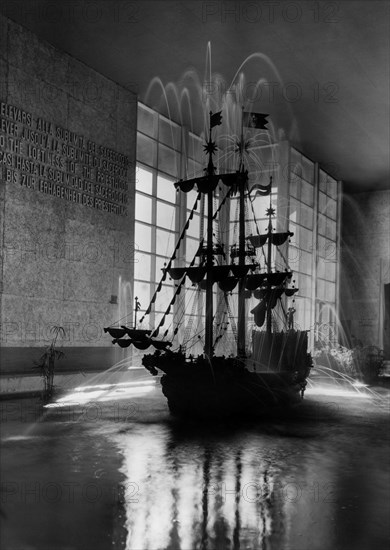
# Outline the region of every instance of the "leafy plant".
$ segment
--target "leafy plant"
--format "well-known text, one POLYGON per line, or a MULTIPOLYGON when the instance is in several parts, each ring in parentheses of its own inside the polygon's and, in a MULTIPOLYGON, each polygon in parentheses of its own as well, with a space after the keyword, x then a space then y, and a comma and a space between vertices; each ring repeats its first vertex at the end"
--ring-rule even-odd
POLYGON ((60 326, 53 326, 50 332, 54 335, 51 343, 45 350, 38 362, 34 360, 34 367, 32 368, 39 370, 43 379, 44 384, 43 393, 43 397, 45 400, 50 398, 53 394, 54 388, 54 382, 55 360, 60 359, 66 355, 61 351, 56 349, 56 345, 58 336, 65 337, 65 329, 60 326))
POLYGON ((313 358, 316 365, 320 366, 325 366, 333 370, 347 375, 353 378, 359 379, 366 382, 373 382, 382 374, 384 365, 383 351, 375 346, 357 346, 351 349, 341 346, 325 346, 314 351, 313 358))

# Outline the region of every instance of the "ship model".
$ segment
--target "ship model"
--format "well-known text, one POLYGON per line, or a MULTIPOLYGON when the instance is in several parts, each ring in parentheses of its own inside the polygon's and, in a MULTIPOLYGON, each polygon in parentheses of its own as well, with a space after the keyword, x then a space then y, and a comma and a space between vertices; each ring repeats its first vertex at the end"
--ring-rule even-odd
MULTIPOLYGON (((166 265, 151 302, 140 322, 151 312, 157 296, 168 277, 174 281, 173 295, 161 320, 154 329, 137 328, 136 318, 139 304, 136 298, 134 326, 112 326, 104 329, 113 339, 112 343, 124 348, 131 346, 141 350, 154 349, 154 353, 146 353, 142 359, 143 366, 154 376, 161 375, 162 390, 172 414, 182 416, 207 417, 255 416, 286 409, 298 403, 303 397, 312 364, 311 356, 308 352, 308 332, 294 329, 293 307, 287 308, 287 300, 299 290, 291 285, 293 272, 286 266, 283 271, 274 269, 272 262, 274 248, 279 248, 294 234, 289 231, 275 232, 272 223, 275 211, 271 203, 272 176, 268 185, 255 184, 258 193, 271 196, 267 211, 268 225, 265 233, 246 235, 246 202, 250 197, 247 171, 244 165, 244 147, 243 130, 238 144, 239 158, 238 171, 218 174, 212 159, 218 147, 212 139, 212 127, 221 124, 222 114, 210 112, 208 139, 204 147, 208 160, 203 176, 179 181, 174 184, 178 191, 186 193, 196 188, 197 199, 169 261, 166 265), (164 330, 166 319, 188 280, 205 296, 204 352, 194 356, 185 339, 179 344, 177 336, 180 326, 164 330), (178 266, 176 257, 202 195, 206 203, 207 225, 206 237, 200 243, 196 254, 188 266, 178 266), (214 241, 213 223, 231 198, 238 198, 238 241, 230 246, 230 253, 226 254, 224 245, 214 241), (234 340, 234 352, 227 355, 216 354, 216 348, 221 349, 220 341, 227 337, 234 340), (283 308, 284 324, 280 331, 272 316, 277 307, 283 308), (214 295, 217 291, 222 298, 224 311, 214 311, 214 295), (214 196, 218 186, 227 193, 214 209, 214 196), (251 342, 247 342, 247 318, 253 314, 251 342), (246 303, 251 296, 259 301, 249 312, 246 303), (229 300, 237 288, 235 303, 237 311, 233 313, 229 300), (231 320, 224 323, 220 320, 225 317, 231 320), (228 332, 226 327, 230 323, 232 331, 228 332)), ((266 115, 252 115, 255 127, 265 127, 266 115), (259 126, 255 116, 262 117, 263 126, 259 126)))

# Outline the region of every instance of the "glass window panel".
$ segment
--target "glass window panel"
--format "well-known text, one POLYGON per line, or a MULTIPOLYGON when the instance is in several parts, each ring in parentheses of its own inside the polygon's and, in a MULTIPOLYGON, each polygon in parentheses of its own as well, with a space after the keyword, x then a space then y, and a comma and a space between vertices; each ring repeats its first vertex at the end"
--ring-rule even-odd
POLYGON ((143 195, 136 193, 135 202, 135 216, 136 220, 139 220, 148 223, 152 223, 152 199, 143 195))
POLYGON ((303 172, 302 167, 300 161, 296 161, 291 164, 290 179, 295 182, 298 186, 299 187, 302 180, 302 174, 303 172))
POLYGON ((151 257, 149 254, 141 253, 137 255, 136 260, 134 264, 134 275, 135 279, 150 281, 151 271, 151 257))
MULTIPOLYGON (((236 219, 238 215, 239 209, 239 203, 237 198, 232 198, 230 201, 230 220, 232 221, 236 219)), ((261 210, 262 203, 259 201, 259 197, 257 197, 254 202, 253 204, 256 215, 256 216, 263 217, 264 215, 261 210)))
POLYGON ((300 256, 302 252, 297 247, 290 244, 288 250, 288 263, 289 267, 296 271, 299 269, 300 261, 300 256))
POLYGON ((320 192, 319 195, 319 212, 325 215, 327 210, 327 203, 328 199, 326 195, 322 192, 320 192))
POLYGON ((190 224, 187 230, 187 235, 193 237, 197 239, 199 239, 200 231, 200 216, 195 214, 194 214, 193 218, 190 222, 190 224))
POLYGON ((203 141, 197 136, 191 133, 189 133, 188 156, 193 159, 201 163, 204 157, 203 154, 203 141))
POLYGON ((153 174, 151 171, 147 170, 139 165, 137 165, 136 174, 136 190, 148 194, 152 195, 153 178, 153 174))
POLYGON ((325 238, 319 235, 318 240, 318 248, 319 256, 327 261, 336 261, 336 254, 337 248, 335 242, 325 238))
POLYGON ((175 204, 176 200, 177 192, 174 186, 174 180, 168 179, 158 174, 157 181, 157 197, 172 203, 175 204))
POLYGON ((288 230, 294 234, 290 239, 291 243, 294 239, 294 243, 295 242, 297 234, 297 228, 296 224, 291 221, 289 223, 288 230))
POLYGON ((323 258, 325 257, 326 249, 326 241, 325 237, 319 235, 318 237, 318 241, 317 245, 318 249, 318 253, 319 257, 323 258))
POLYGON ((336 280, 336 263, 331 261, 327 261, 325 265, 325 280, 335 282, 336 280))
MULTIPOLYGON (((161 290, 157 294, 155 304, 155 312, 165 312, 167 309, 170 302, 173 297, 173 285, 169 285, 163 284, 161 290)), ((169 327, 165 326, 164 330, 169 327)))
POLYGON ((290 195, 293 197, 298 199, 299 197, 298 179, 292 175, 290 179, 290 195))
POLYGON ((327 192, 330 197, 334 199, 337 199, 337 182, 335 179, 331 178, 329 178, 329 180, 327 184, 327 192))
POLYGON ((296 310, 294 317, 294 327, 299 330, 299 329, 304 330, 310 327, 311 322, 310 321, 310 316, 311 312, 310 307, 310 300, 311 299, 299 296, 295 296, 294 302, 289 302, 289 307, 293 305, 296 310))
POLYGON ((307 251, 300 250, 299 253, 299 259, 300 257, 299 266, 299 271, 300 271, 308 275, 311 275, 312 271, 312 254, 309 252, 305 252, 307 251))
POLYGON ((337 235, 337 222, 328 218, 326 218, 326 236, 330 238, 331 240, 336 241, 337 235))
POLYGON ((313 209, 309 207, 304 204, 301 204, 301 224, 308 228, 308 229, 312 229, 313 227, 313 209))
POLYGON ((337 216, 337 202, 334 200, 330 198, 329 198, 327 202, 327 215, 334 220, 336 220, 337 216))
POLYGON ((300 296, 310 297, 311 296, 312 288, 312 280, 310 276, 300 273, 296 275, 296 285, 299 289, 299 292, 298 290, 300 296))
POLYGON ((154 140, 138 132, 137 137, 137 160, 152 167, 156 165, 157 144, 154 140))
POLYGON ((326 235, 327 231, 327 219, 323 214, 319 214, 318 217, 318 232, 322 235, 326 235))
POLYGON ((305 203, 310 206, 313 206, 314 196, 314 189, 313 185, 310 184, 305 181, 301 181, 301 201, 305 203))
POLYGON ((158 137, 159 141, 177 150, 181 149, 180 148, 181 142, 181 137, 180 126, 160 116, 159 119, 159 132, 158 137))
POLYGON ((317 277, 324 279, 326 279, 326 263, 324 259, 323 258, 319 258, 317 264, 317 277))
POLYGON ((156 222, 157 226, 172 230, 173 232, 175 229, 175 206, 171 205, 158 201, 157 202, 157 213, 156 222))
POLYGON ((317 281, 317 298, 320 300, 325 301, 326 291, 326 285, 325 280, 318 278, 317 281))
MULTIPOLYGON (((172 314, 165 316, 165 321, 164 326, 160 328, 160 337, 162 337, 165 331, 168 330, 168 333, 166 338, 168 341, 172 334, 174 329, 173 320, 173 316, 172 314)), ((156 318, 155 327, 159 323, 163 316, 164 312, 159 312, 157 313, 156 314, 156 318)))
POLYGON ((176 179, 179 179, 180 169, 180 157, 179 153, 168 147, 159 143, 158 154, 158 169, 161 171, 171 175, 176 179))
POLYGON ((141 305, 141 311, 145 311, 149 305, 151 297, 150 293, 151 287, 150 283, 134 280, 134 296, 137 297, 141 305))
POLYGON ((157 114, 143 107, 139 103, 138 107, 137 122, 137 129, 145 134, 152 137, 156 137, 157 131, 157 114))
POLYGON ((302 227, 300 227, 299 234, 299 246, 304 250, 311 252, 313 248, 313 232, 302 227))
MULTIPOLYGON (((328 180, 328 175, 323 169, 319 169, 319 182, 323 184, 325 183, 326 184, 328 180)), ((326 190, 326 185, 325 188, 326 190)))
POLYGON ((300 215, 299 217, 300 211, 300 205, 298 201, 294 199, 290 199, 290 221, 294 222, 295 223, 300 223, 300 215))
POLYGON ((328 302, 333 303, 335 302, 336 294, 336 288, 335 283, 319 280, 320 281, 322 285, 322 289, 320 290, 324 293, 323 294, 320 298, 321 299, 328 302))
MULTIPOLYGON (((186 194, 187 202, 187 211, 191 211, 194 206, 198 194, 197 191, 193 190, 186 194)), ((201 206, 201 201, 200 199, 197 203, 197 208, 195 212, 199 212, 200 214, 201 206)))
POLYGON ((197 239, 187 238, 186 243, 186 259, 189 263, 190 262, 192 261, 198 249, 199 245, 199 239, 197 239))
POLYGON ((140 222, 135 222, 135 236, 134 238, 136 247, 142 251, 151 252, 152 228, 144 224, 138 223, 140 222))
POLYGON ((174 233, 171 233, 167 231, 157 228, 156 231, 156 251, 167 257, 172 251, 175 245, 175 237, 174 233))
POLYGON ((326 239, 325 242, 325 254, 324 256, 325 260, 333 262, 336 261, 337 251, 337 247, 335 242, 328 239, 326 239))
POLYGON ((289 231, 293 233, 293 237, 292 235, 289 239, 291 246, 295 246, 298 247, 299 245, 299 226, 295 225, 295 224, 290 222, 289 225, 289 231))
POLYGON ((306 181, 307 182, 312 183, 314 178, 314 163, 306 157, 302 156, 301 160, 302 166, 302 176, 306 181))
MULTIPOLYGON (((269 207, 269 196, 265 197, 258 195, 253 202, 253 210, 255 214, 256 218, 262 219, 266 217, 266 212, 269 207)), ((238 217, 238 200, 236 200, 234 206, 234 218, 238 217)), ((252 212, 250 212, 250 217, 252 217, 252 212)))
MULTIPOLYGON (((166 267, 169 261, 170 257, 166 256, 157 256, 156 254, 156 262, 155 275, 155 279, 158 283, 160 281, 163 275, 163 268, 166 267)), ((169 282, 169 276, 168 274, 166 281, 167 282, 169 282)))
POLYGON ((202 165, 196 162, 191 159, 188 159, 187 168, 187 176, 189 179, 194 177, 198 177, 204 175, 202 165))

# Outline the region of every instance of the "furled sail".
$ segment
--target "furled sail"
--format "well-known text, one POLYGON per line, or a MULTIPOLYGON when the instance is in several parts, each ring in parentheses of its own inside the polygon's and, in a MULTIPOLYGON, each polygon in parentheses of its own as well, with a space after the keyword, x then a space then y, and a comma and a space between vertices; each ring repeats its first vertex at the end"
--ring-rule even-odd
POLYGON ((215 190, 220 180, 225 185, 229 187, 239 184, 242 180, 247 178, 247 172, 238 172, 213 175, 208 175, 190 179, 188 180, 180 180, 174 184, 176 188, 179 188, 182 192, 189 193, 194 187, 196 184, 198 192, 204 194, 215 190))
MULTIPOLYGON (((271 233, 270 238, 272 244, 276 246, 280 246, 285 243, 288 238, 295 234, 292 232, 288 231, 286 232, 279 232, 271 233)), ((257 247, 255 248, 263 247, 266 243, 269 237, 269 234, 259 234, 261 235, 248 236, 247 239, 251 242, 252 246, 257 247)))
POLYGON ((129 338, 125 339, 121 338, 122 339, 114 339, 113 344, 117 343, 121 348, 126 348, 132 345, 140 350, 145 350, 152 345, 158 350, 162 350, 172 346, 172 342, 166 341, 156 340, 152 338, 145 338, 133 339, 129 338))
POLYGON ((151 334, 151 330, 137 329, 133 329, 122 325, 121 328, 111 327, 104 328, 104 332, 106 333, 108 332, 111 336, 117 340, 123 338, 126 334, 133 338, 142 338, 150 334, 151 334))
MULTIPOLYGON (((242 278, 247 274, 250 269, 255 269, 257 265, 247 265, 243 266, 232 264, 217 266, 213 266, 210 271, 213 283, 218 282, 218 283, 227 279, 230 273, 236 278, 242 278)), ((175 280, 181 279, 186 274, 193 283, 201 283, 207 273, 207 270, 205 266, 197 266, 199 267, 171 268, 167 269, 170 277, 175 280)))
POLYGON ((278 286, 285 282, 287 279, 291 279, 292 275, 292 272, 273 272, 271 273, 267 273, 247 275, 245 282, 246 289, 250 290, 254 290, 260 287, 265 286, 278 286))

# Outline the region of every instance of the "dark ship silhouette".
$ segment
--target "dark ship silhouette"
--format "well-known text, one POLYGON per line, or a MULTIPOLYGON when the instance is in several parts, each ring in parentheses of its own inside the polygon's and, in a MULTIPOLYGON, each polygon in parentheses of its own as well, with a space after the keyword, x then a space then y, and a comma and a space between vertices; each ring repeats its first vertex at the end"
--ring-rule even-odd
MULTIPOLYGON (((293 326, 293 307, 285 315, 285 330, 278 331, 273 322, 272 315, 274 309, 299 290, 288 286, 293 274, 286 266, 285 271, 276 271, 272 265, 272 248, 281 246, 294 234, 290 232, 274 232, 272 222, 275 212, 270 203, 267 210, 268 228, 264 234, 246 235, 245 218, 245 203, 249 196, 248 175, 243 159, 244 142, 242 133, 238 148, 240 155, 239 169, 235 172, 218 174, 213 163, 213 156, 218 148, 212 138, 212 127, 221 124, 221 112, 210 115, 209 138, 204 147, 208 157, 208 164, 203 176, 174 183, 179 191, 187 193, 196 187, 199 200, 203 194, 207 200, 207 233, 190 265, 186 267, 173 266, 177 252, 185 236, 197 205, 197 201, 179 238, 172 256, 165 268, 152 300, 141 321, 149 314, 167 276, 176 282, 174 294, 158 326, 153 330, 147 330, 125 326, 104 328, 113 338, 113 343, 125 348, 131 345, 143 351, 154 345, 155 353, 143 355, 142 364, 154 376, 162 372, 161 382, 171 413, 182 416, 213 417, 260 415, 287 408, 300 401, 303 396, 312 364, 311 356, 308 352, 308 331, 295 330, 293 326), (171 334, 166 329, 162 338, 157 338, 187 278, 205 293, 205 326, 204 353, 196 356, 188 354, 185 341, 175 347, 174 341, 178 331, 178 325, 171 334), (213 237, 213 222, 230 197, 238 197, 238 242, 230 247, 230 258, 226 257, 223 244, 215 243, 213 237), (225 299, 225 313, 230 315, 237 352, 228 356, 215 354, 215 346, 224 334, 216 335, 217 324, 214 316, 213 286, 217 284, 225 299), (252 331, 252 350, 248 354, 246 327, 246 299, 252 295, 260 301, 251 311, 257 328, 252 331), (220 184, 228 190, 214 212, 214 192, 220 184), (228 298, 237 286, 238 292, 236 317, 232 316, 228 298), (254 260, 258 250, 262 250, 265 261, 263 266, 254 260)), ((249 119, 258 127, 265 128, 266 115, 255 114, 249 119)), ((271 195, 272 177, 268 185, 256 185, 256 191, 263 195, 271 195)), ((140 308, 136 298, 136 311, 140 308)), ((221 322, 217 327, 221 333, 221 322)))

